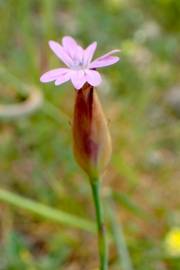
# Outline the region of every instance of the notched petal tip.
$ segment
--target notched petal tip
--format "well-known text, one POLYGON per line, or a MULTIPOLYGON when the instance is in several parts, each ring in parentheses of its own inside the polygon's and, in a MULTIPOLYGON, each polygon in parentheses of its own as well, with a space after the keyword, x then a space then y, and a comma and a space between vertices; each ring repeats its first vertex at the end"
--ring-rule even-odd
POLYGON ((57 79, 54 83, 55 86, 57 86, 61 84, 61 81, 60 83, 57 79))
POLYGON ((44 80, 43 75, 40 77, 40 82, 44 83, 48 82, 44 80))
POLYGON ((73 37, 71 36, 67 36, 69 35, 65 36, 62 38, 62 43, 65 42, 72 42, 77 43, 73 37))
POLYGON ((72 53, 72 50, 75 50, 78 45, 76 41, 70 36, 64 36, 62 39, 62 44, 65 49, 68 49, 66 50, 70 52, 68 53, 72 53))
POLYGON ((45 83, 51 82, 53 80, 48 76, 48 72, 47 72, 43 74, 42 74, 40 78, 40 82, 45 83))
POLYGON ((48 43, 50 48, 51 48, 55 45, 58 45, 56 44, 61 45, 59 43, 52 40, 49 40, 48 43))
POLYGON ((120 60, 120 57, 116 56, 111 57, 113 58, 114 64, 120 60))
POLYGON ((94 42, 90 44, 87 48, 91 46, 92 47, 96 49, 97 45, 97 41, 94 41, 94 42))

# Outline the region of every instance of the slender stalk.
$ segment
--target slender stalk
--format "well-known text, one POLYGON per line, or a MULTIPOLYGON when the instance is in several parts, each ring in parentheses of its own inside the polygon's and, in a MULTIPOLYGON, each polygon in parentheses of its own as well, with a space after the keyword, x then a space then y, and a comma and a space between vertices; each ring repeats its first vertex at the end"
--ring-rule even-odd
POLYGON ((100 270, 108 270, 108 251, 107 240, 104 222, 104 217, 101 199, 100 196, 100 182, 99 180, 91 181, 91 185, 93 198, 96 212, 97 231, 98 233, 98 244, 99 250, 100 270))

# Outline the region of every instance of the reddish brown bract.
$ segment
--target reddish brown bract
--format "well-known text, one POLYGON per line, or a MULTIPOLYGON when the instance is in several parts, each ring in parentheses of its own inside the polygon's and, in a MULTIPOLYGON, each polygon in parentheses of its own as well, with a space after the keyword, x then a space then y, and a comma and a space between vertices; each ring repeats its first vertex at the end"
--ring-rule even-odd
POLYGON ((97 177, 103 171, 109 160, 111 155, 111 141, 106 119, 105 118, 103 111, 96 92, 93 87, 86 83, 80 90, 76 92, 76 98, 74 111, 73 132, 73 137, 74 153, 78 163, 88 174, 90 178, 97 177))

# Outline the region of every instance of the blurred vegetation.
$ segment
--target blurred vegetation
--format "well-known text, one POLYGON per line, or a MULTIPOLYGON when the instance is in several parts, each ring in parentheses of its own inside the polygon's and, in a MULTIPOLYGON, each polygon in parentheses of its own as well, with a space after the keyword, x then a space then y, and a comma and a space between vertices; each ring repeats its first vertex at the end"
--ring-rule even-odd
MULTIPOLYGON (((104 177, 104 199, 111 192, 117 214, 116 219, 122 223, 133 266, 137 270, 180 270, 180 258, 167 253, 164 243, 166 234, 174 227, 180 226, 179 198, 180 186, 180 79, 179 75, 180 69, 180 1, 175 0, 54 0, 0 0, 0 16, 1 20, 0 51, 1 66, 6 72, 1 73, 0 96, 0 104, 11 104, 24 101, 27 97, 21 89, 23 84, 37 86, 44 96, 44 103, 35 113, 28 116, 14 119, 0 118, 0 184, 2 188, 76 216, 93 221, 94 213, 88 181, 74 161, 71 144, 71 123, 74 99, 74 93, 70 82, 57 88, 53 84, 41 85, 38 78, 45 71, 59 66, 59 62, 48 47, 48 39, 60 41, 63 35, 72 35, 85 46, 96 40, 98 44, 97 56, 113 48, 121 48, 121 62, 100 72, 104 75, 103 85, 98 89, 110 126, 114 148, 112 160, 104 177)), ((0 201, 0 270, 56 270, 60 269, 73 270, 92 270, 97 267, 96 240, 92 234, 44 219, 18 207, 13 207, 0 201)), ((110 243, 110 270, 124 269, 119 264, 119 257, 113 241, 110 243)), ((117 223, 114 232, 118 233, 117 223)), ((107 213, 107 221, 111 224, 107 213)))

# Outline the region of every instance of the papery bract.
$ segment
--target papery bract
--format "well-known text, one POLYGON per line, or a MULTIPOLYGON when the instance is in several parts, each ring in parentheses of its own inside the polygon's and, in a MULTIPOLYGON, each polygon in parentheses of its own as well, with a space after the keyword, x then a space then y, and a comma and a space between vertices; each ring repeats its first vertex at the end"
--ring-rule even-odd
POLYGON ((74 152, 76 159, 79 164, 86 172, 90 177, 90 179, 94 179, 103 172, 106 166, 110 159, 111 155, 111 140, 108 127, 107 121, 104 115, 98 96, 96 92, 91 85, 85 84, 76 94, 76 98, 74 110, 73 131, 73 140, 74 152))

